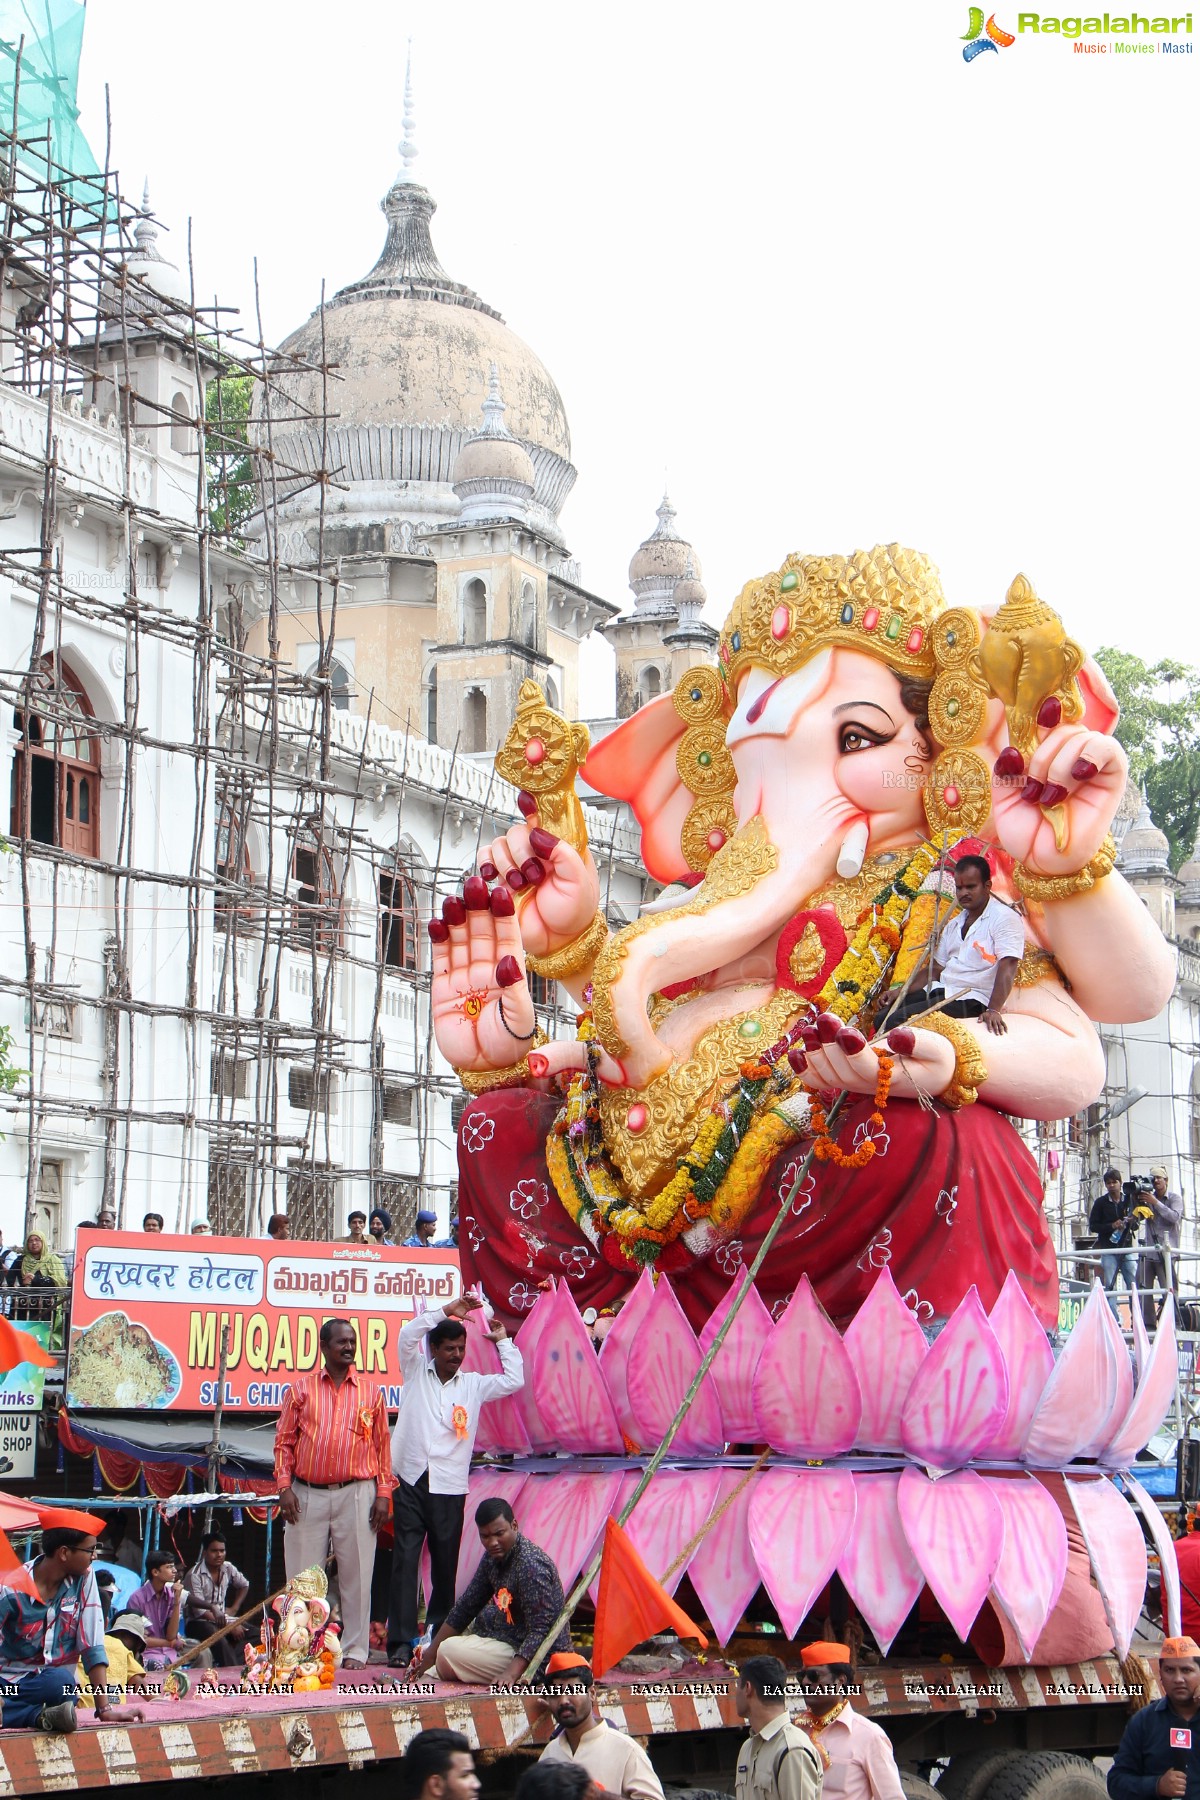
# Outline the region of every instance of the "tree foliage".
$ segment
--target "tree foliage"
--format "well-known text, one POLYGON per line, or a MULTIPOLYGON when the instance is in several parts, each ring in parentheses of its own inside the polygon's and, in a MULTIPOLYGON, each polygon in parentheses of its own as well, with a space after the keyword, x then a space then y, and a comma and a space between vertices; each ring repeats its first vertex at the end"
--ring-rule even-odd
POLYGON ((1131 652, 1104 647, 1096 657, 1113 688, 1122 712, 1115 733, 1128 755, 1133 779, 1143 787, 1156 824, 1167 834, 1171 845, 1171 868, 1191 857, 1200 824, 1200 670, 1168 657, 1150 665, 1131 652))
POLYGON ((214 379, 207 386, 205 404, 209 510, 213 530, 223 535, 236 536, 244 522, 258 507, 258 489, 252 452, 249 444, 248 427, 255 379, 247 374, 231 374, 214 379))

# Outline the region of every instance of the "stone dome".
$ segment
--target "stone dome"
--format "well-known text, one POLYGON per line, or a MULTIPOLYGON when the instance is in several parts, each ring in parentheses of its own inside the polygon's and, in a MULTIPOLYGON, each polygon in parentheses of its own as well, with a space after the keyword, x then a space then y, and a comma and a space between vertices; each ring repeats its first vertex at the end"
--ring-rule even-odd
POLYGON ((1155 825, 1143 791, 1137 818, 1121 839, 1119 855, 1120 868, 1127 874, 1167 873, 1169 867, 1170 844, 1167 836, 1155 825))
POLYGON ((1200 905, 1200 832, 1198 832, 1197 839, 1190 856, 1180 867, 1177 874, 1182 887, 1180 898, 1185 904, 1200 905))
POLYGON ((661 590, 666 598, 685 577, 699 582, 701 574, 699 559, 690 543, 680 537, 674 527, 675 511, 665 494, 657 512, 658 524, 654 532, 638 547, 629 566, 629 584, 636 596, 657 595, 661 590))
POLYGON ((478 437, 469 439, 460 451, 454 467, 453 478, 455 487, 474 480, 499 480, 526 484, 532 489, 534 478, 533 464, 528 454, 516 439, 478 437))
MULTIPOLYGON (((348 491, 332 493, 333 510, 391 523, 403 514, 417 524, 446 525, 460 512, 452 487, 465 443, 476 435, 493 365, 506 402, 509 478, 529 483, 534 491, 528 521, 558 542, 558 513, 574 482, 568 423, 559 389, 537 356, 476 293, 447 275, 434 252, 429 226, 436 202, 404 169, 381 204, 389 226, 384 249, 370 274, 344 288, 278 346, 272 438, 277 466, 312 471, 322 466, 322 413, 329 413, 324 456, 348 491), (324 386, 319 366, 323 359, 332 372, 324 386)), ((313 489, 301 478, 285 480, 282 487, 285 510, 295 515, 313 511, 313 489)), ((261 437, 260 395, 253 414, 261 437)))

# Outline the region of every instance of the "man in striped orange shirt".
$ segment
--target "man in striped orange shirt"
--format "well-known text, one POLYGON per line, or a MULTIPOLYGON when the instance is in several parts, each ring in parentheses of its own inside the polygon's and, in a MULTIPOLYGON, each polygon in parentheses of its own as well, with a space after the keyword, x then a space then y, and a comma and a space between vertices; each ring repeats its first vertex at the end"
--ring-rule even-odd
POLYGON ((393 1480, 386 1404, 378 1383, 367 1379, 354 1367, 358 1341, 351 1322, 333 1318, 320 1327, 323 1368, 294 1382, 285 1396, 275 1438, 275 1472, 285 1529, 285 1565, 289 1580, 308 1567, 323 1565, 331 1551, 337 1560, 342 1622, 343 1667, 364 1668, 369 1648, 369 1615, 376 1532, 387 1520, 393 1480))

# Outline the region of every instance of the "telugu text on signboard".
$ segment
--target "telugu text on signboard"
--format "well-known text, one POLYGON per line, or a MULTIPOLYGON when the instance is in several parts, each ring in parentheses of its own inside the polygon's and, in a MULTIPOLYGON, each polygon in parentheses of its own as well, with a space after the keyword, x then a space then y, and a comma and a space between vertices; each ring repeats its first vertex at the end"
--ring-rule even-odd
POLYGON ((75 1266, 66 1392, 67 1406, 81 1410, 205 1410, 218 1400, 221 1330, 229 1327, 224 1405, 247 1410, 277 1410, 292 1378, 319 1366, 319 1328, 325 1319, 344 1316, 356 1324, 361 1368, 384 1384, 391 1405, 399 1399, 397 1337, 401 1326, 417 1313, 446 1305, 462 1292, 457 1252, 343 1244, 181 1237, 93 1233, 75 1266))

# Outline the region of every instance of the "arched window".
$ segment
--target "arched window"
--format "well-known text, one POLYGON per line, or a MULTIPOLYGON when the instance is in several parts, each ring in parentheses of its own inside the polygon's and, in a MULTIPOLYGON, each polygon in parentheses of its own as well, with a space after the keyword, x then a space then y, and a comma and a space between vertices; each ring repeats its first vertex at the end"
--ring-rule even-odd
POLYGON ((292 922, 293 941, 300 947, 315 948, 324 955, 338 948, 340 934, 340 907, 338 889, 329 850, 312 835, 304 835, 293 848, 291 871, 293 885, 292 922))
POLYGON ((487 593, 485 584, 482 579, 476 578, 468 582, 463 592, 462 608, 463 642, 469 645, 483 644, 487 639, 487 593))
POLYGON ((413 885, 398 859, 382 870, 378 878, 379 908, 379 959, 385 967, 416 972, 418 965, 418 915, 416 893, 413 885))
POLYGON ((463 717, 463 750, 468 753, 479 753, 488 749, 487 702, 486 696, 482 690, 475 688, 468 691, 465 697, 463 717))
POLYGON ((252 917, 251 911, 242 902, 243 893, 253 886, 253 873, 246 833, 245 819, 226 803, 221 806, 218 820, 215 859, 216 890, 214 908, 218 930, 223 930, 226 921, 232 913, 237 921, 252 917))
POLYGON ((553 678, 547 677, 544 682, 544 690, 547 702, 550 708, 556 711, 560 710, 561 703, 557 685, 553 678))
POLYGON ((330 667, 331 699, 335 710, 349 710, 352 690, 352 682, 349 670, 339 661, 335 660, 330 667))
POLYGON ((652 665, 641 669, 638 682, 638 705, 641 706, 658 697, 662 691, 662 678, 659 669, 652 665))
POLYGON ((171 449, 179 455, 190 455, 195 447, 191 422, 192 408, 188 395, 182 391, 178 391, 172 396, 171 407, 172 416, 171 433, 171 449))
POLYGON ((28 679, 29 710, 15 710, 13 724, 21 736, 13 762, 11 824, 13 834, 91 858, 99 855, 100 739, 90 727, 95 717, 82 684, 66 663, 47 655, 28 679))
POLYGON ((426 691, 426 737, 432 744, 438 741, 438 671, 436 665, 429 672, 428 683, 426 691))
POLYGON ((536 648, 537 636, 537 600, 536 587, 532 581, 524 580, 521 586, 521 594, 518 618, 517 635, 520 642, 528 647, 536 648))

